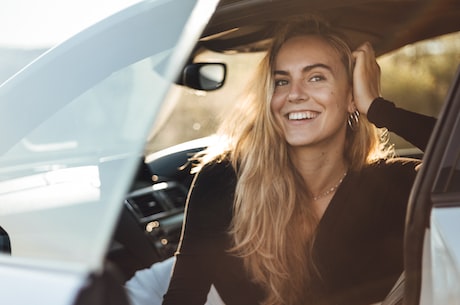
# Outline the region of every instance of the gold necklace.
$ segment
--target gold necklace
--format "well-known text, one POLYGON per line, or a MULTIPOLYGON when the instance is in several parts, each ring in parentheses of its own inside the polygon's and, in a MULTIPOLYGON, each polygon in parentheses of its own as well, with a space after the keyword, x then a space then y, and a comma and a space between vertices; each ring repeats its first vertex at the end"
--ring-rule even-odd
POLYGON ((343 175, 339 181, 333 186, 324 192, 312 197, 313 200, 316 201, 336 191, 344 179, 347 174, 347 171, 345 171, 343 175))

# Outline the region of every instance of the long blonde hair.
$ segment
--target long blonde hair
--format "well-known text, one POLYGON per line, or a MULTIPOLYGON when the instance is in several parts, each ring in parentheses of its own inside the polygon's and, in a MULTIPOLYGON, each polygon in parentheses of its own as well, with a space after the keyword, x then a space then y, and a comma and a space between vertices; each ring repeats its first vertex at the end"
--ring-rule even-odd
MULTIPOLYGON (((318 219, 311 205, 307 204, 309 196, 304 186, 304 180, 293 164, 289 152, 289 148, 271 111, 270 104, 273 91, 273 69, 274 61, 281 46, 291 37, 302 35, 319 35, 338 51, 347 70, 350 84, 352 80, 353 60, 347 43, 326 24, 315 18, 291 22, 279 28, 269 51, 259 66, 257 76, 251 84, 244 99, 222 125, 220 131, 228 139, 226 148, 217 155, 210 153, 202 155, 202 161, 230 159, 237 173, 238 180, 235 193, 234 214, 231 230, 234 240, 234 246, 230 252, 243 258, 244 264, 253 280, 265 288, 267 297, 263 304, 297 304, 308 298, 310 282, 316 271, 312 259, 312 251, 318 219)), ((372 162, 375 153, 381 151, 379 138, 375 128, 361 115, 357 130, 347 130, 345 149, 345 157, 351 170, 358 170, 367 163, 372 162)))

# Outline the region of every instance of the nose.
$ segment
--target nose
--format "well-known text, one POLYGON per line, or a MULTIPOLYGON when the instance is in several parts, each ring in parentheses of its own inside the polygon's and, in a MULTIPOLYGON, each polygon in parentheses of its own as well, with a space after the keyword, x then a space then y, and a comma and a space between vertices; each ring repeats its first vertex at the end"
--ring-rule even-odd
POLYGON ((291 81, 291 84, 288 96, 288 101, 292 103, 299 103, 303 102, 307 100, 309 96, 305 88, 302 80, 297 80, 299 81, 291 81))

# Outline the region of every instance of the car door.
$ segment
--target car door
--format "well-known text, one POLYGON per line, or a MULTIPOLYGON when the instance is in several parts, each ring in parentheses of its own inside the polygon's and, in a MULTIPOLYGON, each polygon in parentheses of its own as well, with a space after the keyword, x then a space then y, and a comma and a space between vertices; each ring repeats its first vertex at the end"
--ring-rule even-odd
POLYGON ((92 26, 52 49, 0 86, 0 246, 4 252, 0 254, 0 304, 28 305, 41 304, 53 305, 76 304, 126 304, 121 286, 117 286, 111 273, 107 277, 104 258, 127 191, 130 185, 151 126, 159 115, 165 94, 176 78, 214 9, 218 1, 176 0, 153 0, 140 2, 92 26))
POLYGON ((426 151, 422 167, 414 185, 410 200, 406 224, 405 257, 406 280, 405 295, 405 304, 411 305, 446 304, 460 304, 460 239, 459 235, 460 229, 460 68, 459 68, 426 151))

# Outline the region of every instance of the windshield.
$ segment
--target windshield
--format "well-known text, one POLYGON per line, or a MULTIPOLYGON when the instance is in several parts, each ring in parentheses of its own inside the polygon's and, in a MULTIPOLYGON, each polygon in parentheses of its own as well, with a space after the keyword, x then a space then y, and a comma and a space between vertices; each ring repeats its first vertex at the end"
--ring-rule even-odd
MULTIPOLYGON (((382 95, 403 108, 435 117, 438 115, 457 67, 459 42, 460 33, 457 32, 412 44, 380 57, 378 61, 382 71, 382 95)), ((179 99, 177 106, 168 120, 149 142, 145 149, 147 154, 154 152, 173 145, 211 135, 215 133, 222 119, 238 101, 240 95, 250 81, 259 63, 264 56, 264 52, 228 54, 208 51, 202 53, 194 60, 198 62, 221 62, 227 64, 228 74, 223 88, 215 91, 207 92, 176 86, 170 93, 171 98, 179 99)), ((400 154, 412 153, 415 148, 403 139, 391 132, 391 141, 400 154)))
POLYGON ((0 87, 1 134, 4 139, 0 145, 0 225, 10 238, 13 257, 39 258, 48 261, 65 261, 93 268, 100 266, 127 189, 141 157, 146 137, 166 93, 207 20, 206 9, 201 5, 202 14, 197 14, 198 6, 194 12, 201 21, 197 22, 189 18, 195 6, 195 1, 159 1, 142 2, 106 19, 45 54, 21 73, 0 87), (185 26, 188 34, 180 38, 185 26))

